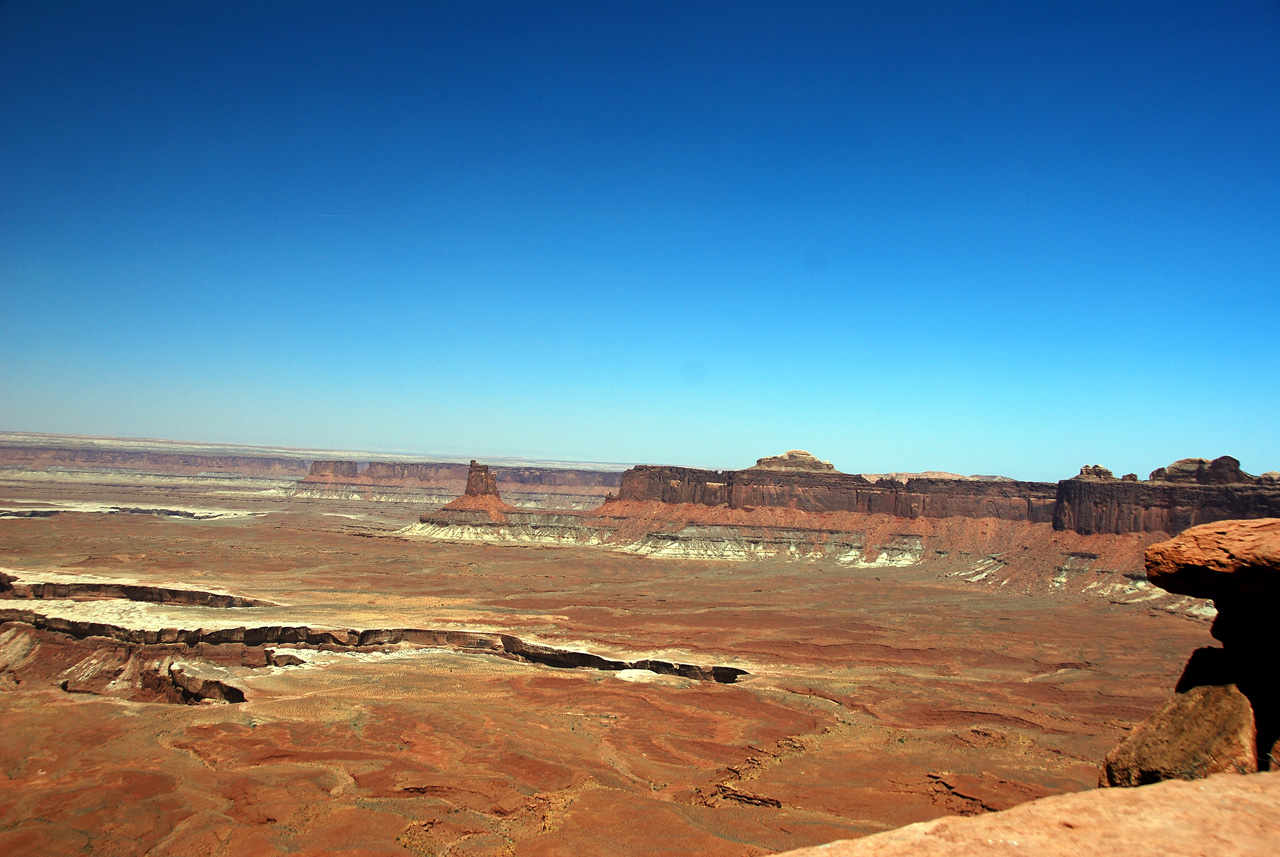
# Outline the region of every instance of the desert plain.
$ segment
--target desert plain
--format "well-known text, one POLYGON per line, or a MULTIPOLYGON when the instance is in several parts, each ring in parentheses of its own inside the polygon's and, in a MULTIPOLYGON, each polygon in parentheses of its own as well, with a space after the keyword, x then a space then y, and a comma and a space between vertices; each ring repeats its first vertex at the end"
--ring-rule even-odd
POLYGON ((0 566, 20 596, 2 602, 0 714, 0 850, 7 854, 360 854, 364 855, 763 854, 873 833, 941 816, 1005 809, 1038 797, 1094 788, 1105 753, 1166 698, 1190 651, 1211 641, 1204 616, 1068 591, 975 585, 930 555, 909 566, 848 567, 828 560, 776 558, 742 562, 655 558, 592 547, 453 543, 408 537, 418 505, 301 498, 281 492, 51 480, 7 485, 0 500, 0 566))

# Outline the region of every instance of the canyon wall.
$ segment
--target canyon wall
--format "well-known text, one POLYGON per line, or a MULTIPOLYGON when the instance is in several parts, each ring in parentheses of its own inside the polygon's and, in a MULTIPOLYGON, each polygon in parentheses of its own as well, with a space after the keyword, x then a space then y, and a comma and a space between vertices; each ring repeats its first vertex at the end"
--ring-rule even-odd
POLYGON ((126 471, 178 475, 198 475, 209 474, 298 479, 308 473, 308 462, 300 458, 282 457, 186 454, 131 450, 95 449, 16 445, 0 447, 0 469, 19 471, 126 471))
MULTIPOLYGON (((371 462, 362 470, 356 461, 314 461, 309 472, 294 488, 294 496, 329 499, 352 499, 398 501, 442 505, 463 494, 467 487, 469 468, 466 464, 440 463, 399 463, 371 462)), ((515 507, 558 509, 590 509, 600 505, 620 484, 621 473, 614 471, 522 466, 489 466, 487 472, 495 487, 515 507)))
POLYGON ((1280 517, 1280 475, 1271 473, 1255 477, 1240 470, 1238 461, 1229 455, 1214 460, 1186 459, 1152 472, 1148 480, 1140 481, 1131 476, 1119 480, 1103 467, 1085 467, 1079 476, 1058 483, 1053 522, 1055 529, 1074 531, 1083 534, 1145 532, 1177 533, 1191 526, 1220 520, 1280 517))
POLYGON ((639 466, 623 473, 617 499, 625 501, 687 503, 743 509, 758 507, 787 508, 810 512, 846 512, 893 515, 899 517, 991 517, 1005 520, 1047 523, 1052 520, 1057 484, 998 480, 916 478, 903 482, 886 478, 871 482, 859 475, 825 471, 793 471, 754 468, 735 471, 715 471, 665 466, 639 466))
POLYGON ((1131 475, 1118 480, 1103 467, 1085 467, 1079 476, 1056 483, 970 478, 909 478, 905 482, 889 479, 870 481, 862 476, 821 469, 802 471, 755 467, 731 472, 667 466, 638 466, 623 473, 617 500, 728 507, 732 509, 783 508, 812 512, 844 512, 891 515, 902 518, 984 518, 1052 524, 1054 528, 1083 534, 1160 532, 1175 533, 1194 525, 1218 520, 1280 516, 1280 475, 1252 476, 1240 470, 1238 461, 1228 455, 1215 460, 1185 459, 1153 472, 1144 482, 1131 475))

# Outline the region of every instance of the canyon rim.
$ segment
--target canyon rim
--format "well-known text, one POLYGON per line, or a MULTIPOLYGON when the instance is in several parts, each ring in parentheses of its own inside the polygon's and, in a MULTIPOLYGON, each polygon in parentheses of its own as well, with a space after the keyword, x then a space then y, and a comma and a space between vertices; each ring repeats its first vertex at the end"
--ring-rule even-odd
POLYGON ((339 850, 369 854, 768 853, 853 839, 943 817, 981 815, 1096 787, 1104 757, 1167 699, 1190 652, 1209 644, 1215 605, 1201 593, 1147 581, 1143 553, 1181 529, 1236 517, 1262 522, 1277 513, 1276 475, 1250 476, 1231 458, 1181 460, 1140 481, 1091 466, 1055 484, 941 473, 853 476, 798 449, 731 472, 654 465, 624 468, 344 459, 283 450, 240 451, 10 436, 0 443, 0 699, 7 726, 0 839, 7 853, 285 853, 339 850))

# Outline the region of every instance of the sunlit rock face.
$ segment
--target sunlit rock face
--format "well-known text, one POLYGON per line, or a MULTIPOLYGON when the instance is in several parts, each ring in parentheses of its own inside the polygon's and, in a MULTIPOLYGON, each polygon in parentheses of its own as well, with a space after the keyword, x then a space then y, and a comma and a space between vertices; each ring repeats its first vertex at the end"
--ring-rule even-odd
POLYGON ((1194 783, 1166 782, 1135 789, 1090 791, 1044 798, 1004 811, 967 818, 945 818, 919 823, 856 840, 845 840, 785 853, 779 857, 974 857, 990 855, 1034 854, 1043 857, 1069 857, 1092 853, 1162 855, 1177 857, 1205 854, 1262 855, 1280 839, 1280 818, 1275 809, 1280 800, 1280 772, 1243 777, 1223 775, 1194 783))
POLYGON ((1148 581, 1172 593, 1212 599, 1219 610, 1211 631, 1223 648, 1202 648, 1193 653, 1170 700, 1129 735, 1105 760, 1102 785, 1136 785, 1165 779, 1202 777, 1217 772, 1244 773, 1276 767, 1275 746, 1280 734, 1280 691, 1275 681, 1280 649, 1274 631, 1274 614, 1280 590, 1280 518, 1218 522, 1190 528, 1174 538, 1148 547, 1145 557, 1148 581))
POLYGON ((470 462, 464 494, 468 496, 491 496, 498 497, 499 493, 497 485, 496 476, 488 466, 479 464, 473 458, 470 462))
POLYGON ((828 461, 821 461, 807 451, 801 450, 791 450, 777 456, 760 458, 752 469, 763 470, 795 471, 810 472, 836 472, 834 466, 828 461))
POLYGON ((1138 481, 1135 477, 1115 478, 1106 468, 1095 465, 1083 467, 1079 476, 1058 483, 1053 518, 1055 529, 1076 531, 1082 534, 1148 532, 1176 533, 1195 525, 1221 520, 1280 516, 1280 484, 1268 474, 1256 477, 1242 471, 1237 460, 1228 455, 1210 461, 1200 458, 1183 459, 1153 471, 1148 481, 1138 481))
POLYGON ((794 450, 780 456, 760 459, 755 467, 733 471, 716 471, 682 467, 641 465, 623 473, 618 500, 729 507, 733 509, 780 508, 814 512, 850 512, 864 514, 887 514, 905 518, 988 517, 1014 521, 1051 522, 1057 486, 1053 483, 1023 482, 1008 479, 915 477, 904 480, 883 478, 872 481, 861 475, 842 473, 806 452, 794 450))
MULTIPOLYGON (((353 461, 314 461, 308 474, 294 486, 291 495, 304 498, 422 503, 428 506, 441 506, 471 489, 472 472, 468 465, 449 463, 372 462, 362 469, 353 461)), ((620 482, 619 472, 547 467, 504 467, 483 465, 494 491, 500 491, 513 507, 537 509, 591 509, 597 507, 620 482)), ((484 493, 486 483, 473 486, 484 493)))

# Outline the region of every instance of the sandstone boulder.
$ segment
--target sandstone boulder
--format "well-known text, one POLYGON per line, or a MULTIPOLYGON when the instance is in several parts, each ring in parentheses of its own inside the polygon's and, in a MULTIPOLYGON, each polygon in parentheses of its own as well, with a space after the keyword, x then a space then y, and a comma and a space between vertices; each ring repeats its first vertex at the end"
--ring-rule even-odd
POLYGON ((293 652, 272 647, 266 647, 264 651, 266 665, 278 667, 306 665, 306 661, 293 652))
POLYGON ((1237 687, 1231 664, 1221 649, 1205 648, 1194 653, 1172 698, 1158 711, 1136 727, 1105 759, 1099 786, 1138 786, 1170 779, 1196 779, 1219 773, 1249 773, 1257 771, 1257 739, 1254 715, 1250 702, 1237 687))
MULTIPOLYGON (((1172 539, 1151 546, 1146 553, 1147 579, 1170 592, 1212 599, 1219 612, 1210 633, 1223 644, 1220 659, 1225 679, 1248 700, 1256 726, 1256 767, 1266 770, 1275 764, 1274 749, 1280 736, 1280 640, 1274 627, 1280 590, 1280 518, 1247 520, 1222 521, 1190 528, 1172 539)), ((1182 709, 1166 711, 1160 726, 1167 742, 1180 740, 1173 733, 1179 730, 1198 735, 1200 753, 1210 757, 1223 750, 1218 739, 1235 727, 1230 725, 1232 714, 1228 700, 1216 697, 1197 699, 1195 712, 1188 708, 1192 701, 1184 699, 1182 709), (1213 728, 1205 729, 1191 722, 1192 715, 1213 720, 1213 728)))

